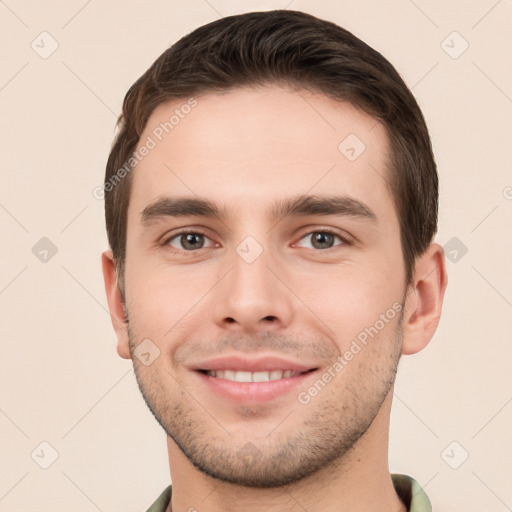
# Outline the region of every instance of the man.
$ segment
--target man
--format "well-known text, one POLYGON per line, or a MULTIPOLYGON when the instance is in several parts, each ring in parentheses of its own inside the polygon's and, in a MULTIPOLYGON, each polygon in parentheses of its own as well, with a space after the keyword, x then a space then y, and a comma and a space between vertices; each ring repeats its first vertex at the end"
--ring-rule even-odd
POLYGON ((172 486, 167 487, 148 511, 345 511, 430 512, 430 501, 413 477, 390 474, 387 461, 389 421, 395 376, 400 355, 417 353, 431 340, 439 321, 447 279, 442 247, 432 241, 437 228, 438 178, 427 129, 417 102, 392 66, 382 56, 343 28, 301 12, 277 10, 227 17, 199 28, 166 50, 128 91, 105 177, 106 220, 110 247, 102 256, 106 292, 121 358, 132 358, 138 384, 149 408, 166 433, 172 486))

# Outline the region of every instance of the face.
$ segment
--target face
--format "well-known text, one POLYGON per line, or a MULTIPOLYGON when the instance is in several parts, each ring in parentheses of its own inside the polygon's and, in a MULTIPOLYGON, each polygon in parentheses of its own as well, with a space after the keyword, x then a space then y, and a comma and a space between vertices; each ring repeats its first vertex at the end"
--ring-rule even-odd
POLYGON ((197 104, 192 108, 182 108, 186 100, 162 104, 152 113, 139 145, 152 139, 156 144, 135 168, 128 214, 125 287, 130 336, 119 342, 131 353, 139 385, 147 405, 172 440, 200 471, 222 480, 254 487, 276 486, 296 481, 340 459, 359 441, 378 414, 392 387, 401 349, 401 321, 406 290, 399 224, 387 184, 388 146, 384 127, 351 105, 304 91, 296 92, 270 86, 195 97, 197 104), (182 114, 167 134, 161 127, 177 109, 182 114))

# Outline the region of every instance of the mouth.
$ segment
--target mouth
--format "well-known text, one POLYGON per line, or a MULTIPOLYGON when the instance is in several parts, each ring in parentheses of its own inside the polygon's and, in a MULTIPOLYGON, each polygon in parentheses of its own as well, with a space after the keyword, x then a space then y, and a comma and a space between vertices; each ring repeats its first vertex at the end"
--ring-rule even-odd
POLYGON ((320 365, 307 365, 277 357, 248 358, 236 355, 231 357, 221 357, 199 362, 191 368, 193 374, 197 375, 202 386, 206 386, 206 393, 212 393, 216 396, 231 403, 247 405, 267 404, 278 398, 284 399, 293 395, 289 392, 300 386, 305 388, 307 380, 319 370, 320 365))
POLYGON ((275 381, 299 376, 311 372, 316 371, 316 367, 305 371, 283 370, 260 371, 250 372, 252 371, 238 370, 197 370, 201 373, 210 377, 228 380, 229 381, 243 383, 257 383, 275 381))

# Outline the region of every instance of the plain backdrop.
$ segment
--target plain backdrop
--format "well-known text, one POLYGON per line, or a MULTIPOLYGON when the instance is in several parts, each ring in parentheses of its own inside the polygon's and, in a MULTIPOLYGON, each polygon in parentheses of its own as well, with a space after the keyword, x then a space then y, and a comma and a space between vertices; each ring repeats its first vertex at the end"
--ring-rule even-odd
POLYGON ((510 64, 512 0, 478 0, 310 1, 292 0, 240 1, 230 0, 150 1, 75 0, 47 2, 0 0, 0 146, 1 150, 0 223, 2 236, 0 278, 0 511, 136 512, 146 510, 170 481, 164 432, 147 409, 136 384, 131 361, 119 358, 105 296, 99 255, 107 247, 103 203, 92 195, 95 187, 101 186, 116 119, 127 89, 168 46, 195 28, 223 16, 249 11, 285 8, 306 11, 347 28, 386 56, 395 65, 413 91, 428 121, 439 170, 441 187, 438 242, 447 247, 449 282, 442 320, 433 341, 421 354, 402 357, 396 384, 390 436, 390 470, 413 475, 429 494, 436 511, 466 512, 470 511, 503 512, 512 509, 510 424, 512 417, 511 355, 512 281, 511 261, 512 181, 510 146, 512 138, 512 68, 510 64))

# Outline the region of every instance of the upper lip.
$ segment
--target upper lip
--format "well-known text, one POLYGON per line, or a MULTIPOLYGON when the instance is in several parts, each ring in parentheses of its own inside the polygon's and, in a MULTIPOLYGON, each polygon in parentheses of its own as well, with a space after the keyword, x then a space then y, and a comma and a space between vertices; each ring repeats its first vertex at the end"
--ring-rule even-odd
POLYGON ((314 365, 308 365, 289 360, 284 358, 272 356, 256 357, 251 357, 235 355, 229 356, 220 356, 201 361, 193 365, 191 369, 204 371, 213 370, 237 370, 253 372, 280 370, 284 371, 289 370, 297 372, 304 372, 318 368, 314 365))

